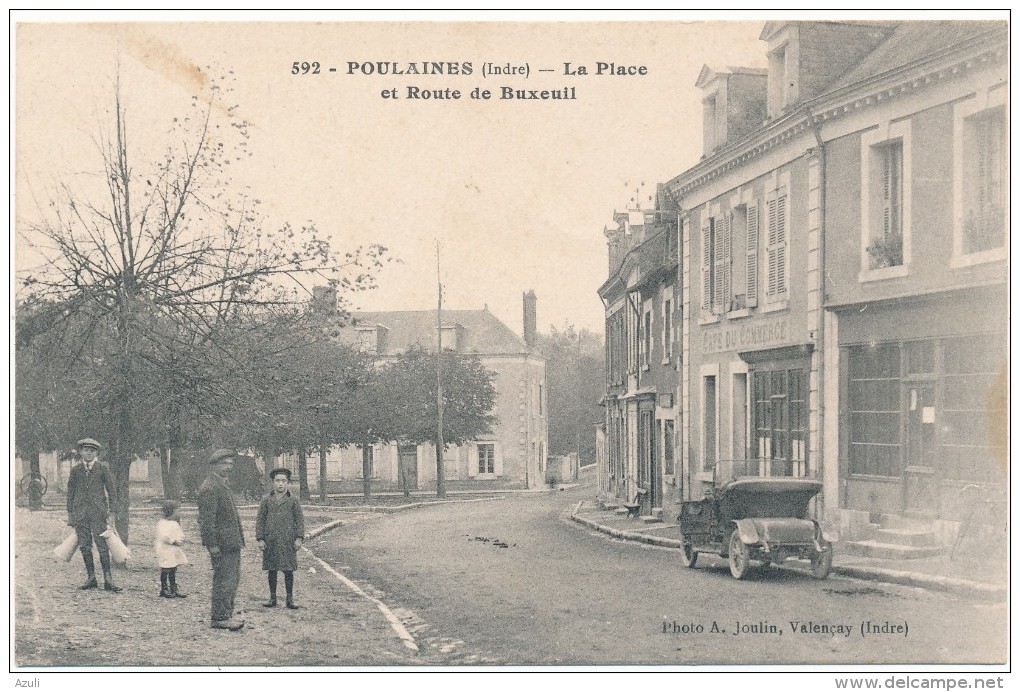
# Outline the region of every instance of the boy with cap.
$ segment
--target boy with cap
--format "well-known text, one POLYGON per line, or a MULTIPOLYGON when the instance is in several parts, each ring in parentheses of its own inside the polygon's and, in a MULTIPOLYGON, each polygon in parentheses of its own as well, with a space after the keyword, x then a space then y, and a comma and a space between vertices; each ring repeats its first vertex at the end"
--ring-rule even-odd
POLYGON ((211 628, 239 631, 244 625, 244 620, 233 617, 235 599, 240 577, 240 552, 244 544, 243 532, 232 494, 225 480, 232 467, 236 453, 232 450, 218 449, 209 457, 210 473, 200 488, 198 496, 199 521, 202 543, 209 551, 213 572, 211 603, 211 628))
POLYGON ((275 488, 261 501, 256 520, 256 537, 259 547, 263 552, 263 570, 267 570, 270 596, 264 607, 275 607, 277 603, 277 571, 283 571, 286 591, 286 608, 295 610, 299 608, 293 600, 294 572, 297 568, 296 550, 300 547, 304 534, 304 523, 302 510, 298 499, 292 495, 288 487, 291 476, 290 469, 277 468, 270 473, 275 488))
POLYGON ((122 590, 112 581, 110 553, 107 541, 101 535, 107 528, 108 516, 115 497, 115 480, 111 471, 97 459, 102 444, 91 438, 84 438, 75 443, 83 462, 73 467, 69 475, 67 486, 68 525, 74 527, 78 540, 78 544, 87 572, 87 580, 79 589, 85 590, 98 588, 92 550, 93 541, 97 546, 104 578, 104 591, 117 592, 122 590))

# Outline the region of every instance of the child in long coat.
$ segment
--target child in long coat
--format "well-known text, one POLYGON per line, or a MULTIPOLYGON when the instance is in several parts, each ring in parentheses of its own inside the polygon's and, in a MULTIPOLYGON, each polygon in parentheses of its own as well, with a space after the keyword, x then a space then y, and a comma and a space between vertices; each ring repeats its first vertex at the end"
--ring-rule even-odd
POLYGON ((271 493, 262 499, 256 519, 256 539, 259 547, 263 552, 263 570, 267 570, 270 598, 263 606, 274 608, 277 604, 277 571, 284 571, 286 593, 286 608, 298 609, 293 600, 294 572, 297 568, 296 551, 301 545, 304 534, 304 518, 298 498, 293 496, 288 488, 291 476, 290 470, 278 467, 270 474, 274 487, 271 493))

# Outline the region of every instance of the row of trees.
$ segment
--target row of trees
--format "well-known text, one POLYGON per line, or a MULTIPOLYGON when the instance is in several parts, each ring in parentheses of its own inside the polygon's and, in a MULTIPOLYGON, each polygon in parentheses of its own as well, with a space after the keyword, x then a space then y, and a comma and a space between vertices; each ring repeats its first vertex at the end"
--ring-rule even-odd
MULTIPOLYGON (((390 258, 381 244, 338 251, 332 242, 340 233, 322 233, 312 224, 270 228, 258 199, 232 185, 231 167, 248 156, 248 125, 227 102, 229 91, 221 80, 210 79, 210 98, 191 97, 190 112, 171 118, 165 151, 141 156, 132 144, 119 84, 109 116, 110 130, 95 137, 99 175, 70 177, 45 194, 31 191, 38 204, 33 214, 19 209, 16 332, 15 442, 17 451, 37 472, 39 451, 66 448, 71 441, 86 435, 102 440, 120 492, 114 509, 118 531, 128 541, 128 480, 131 461, 151 450, 160 450, 169 494, 180 494, 179 450, 230 444, 255 449, 267 456, 286 449, 319 450, 321 465, 328 445, 372 442, 399 437, 415 443, 435 437, 424 432, 435 402, 434 356, 412 351, 391 368, 376 369, 362 355, 334 341, 349 317, 346 308, 353 293, 375 287, 375 272, 390 258), (308 285, 327 282, 338 290, 339 310, 308 311, 308 285)), ((457 425, 458 377, 474 388, 488 378, 478 363, 466 362, 450 371, 448 419, 457 425)), ((487 427, 494 394, 483 389, 461 420, 487 427)), ((444 434, 451 443, 464 438, 452 425, 444 434)))

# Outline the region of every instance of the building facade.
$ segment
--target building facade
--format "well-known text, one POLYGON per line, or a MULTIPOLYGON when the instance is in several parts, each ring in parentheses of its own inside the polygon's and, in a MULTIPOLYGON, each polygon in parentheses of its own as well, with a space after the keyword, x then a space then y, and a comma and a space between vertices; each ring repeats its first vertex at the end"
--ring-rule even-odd
MULTIPOLYGON (((701 498, 710 485, 741 474, 818 477, 825 488, 811 510, 846 540, 866 539, 880 527, 915 521, 950 543, 964 516, 971 488, 992 494, 1006 489, 1006 422, 1008 222, 1007 26, 996 22, 767 22, 762 32, 768 69, 704 67, 701 74, 704 155, 701 162, 661 186, 661 195, 676 205, 679 268, 672 297, 680 318, 677 401, 680 444, 674 484, 683 500, 701 498)), ((635 464, 614 462, 615 445, 630 443, 635 416, 619 402, 645 394, 607 358, 606 476, 599 488, 608 497, 630 497, 611 483, 635 464)), ((640 287, 626 261, 614 255, 615 230, 610 236, 610 280, 599 290, 607 304, 607 354, 612 355, 618 329, 609 318, 625 306, 636 314, 621 321, 625 341, 640 325, 641 303, 623 299, 640 287)))
MULTIPOLYGON (((444 470, 448 488, 532 488, 545 486, 547 471, 548 433, 545 361, 535 349, 537 299, 533 291, 524 295, 524 337, 516 334, 487 310, 443 310, 442 341, 444 350, 478 357, 483 366, 495 374, 496 404, 492 413, 499 419, 491 432, 461 446, 450 445, 444 452, 444 470)), ((342 329, 338 339, 373 355, 378 365, 388 363, 413 346, 435 352, 437 341, 437 311, 354 312, 352 324, 342 329)), ((436 488, 436 450, 433 444, 411 445, 396 442, 374 445, 368 450, 373 490, 427 490, 436 488), (405 470, 403 479, 399 471, 402 465, 405 470)), ((327 454, 326 479, 330 492, 361 492, 363 477, 363 453, 360 446, 331 448, 327 454)), ((308 463, 309 484, 313 487, 318 483, 318 463, 308 463)), ((296 454, 285 454, 278 459, 283 466, 297 468, 296 454)))
POLYGON ((682 415, 676 396, 680 353, 677 338, 680 311, 676 283, 678 265, 676 208, 660 190, 653 210, 616 213, 613 227, 604 230, 609 246, 609 277, 598 291, 606 307, 606 417, 600 443, 598 476, 601 494, 618 502, 639 505, 638 513, 675 515, 678 484, 677 433, 682 415))

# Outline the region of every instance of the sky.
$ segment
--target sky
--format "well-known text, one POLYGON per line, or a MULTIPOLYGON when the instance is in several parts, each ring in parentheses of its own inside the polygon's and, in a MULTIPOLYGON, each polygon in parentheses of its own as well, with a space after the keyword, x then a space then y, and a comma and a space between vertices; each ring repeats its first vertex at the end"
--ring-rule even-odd
MULTIPOLYGON (((701 157, 701 96, 694 84, 703 65, 764 67, 763 21, 691 22, 671 20, 650 22, 84 22, 25 22, 16 26, 15 76, 16 216, 20 229, 58 183, 78 184, 99 169, 94 140, 111 102, 118 69, 136 160, 154 159, 164 150, 172 117, 182 115, 209 75, 229 76, 233 85, 230 102, 250 124, 251 157, 236 165, 231 185, 245 186, 264 203, 270 228, 312 221, 339 248, 382 242, 398 260, 379 272, 377 290, 354 296, 354 307, 367 310, 432 309, 436 303, 436 246, 438 241, 445 309, 488 309, 520 334, 523 292, 537 292, 539 331, 568 324, 602 333, 603 309, 596 289, 608 277, 604 229, 614 214, 638 203, 648 209, 656 185, 692 166, 701 157), (363 74, 361 64, 408 62, 459 62, 460 75, 363 74), (500 100, 502 86, 536 91, 574 88, 575 100, 500 100), (408 99, 409 88, 461 91, 461 99, 408 99), (527 68, 527 75, 484 75, 484 64, 527 68), (595 74, 599 62, 627 68, 636 74, 595 74), (294 62, 319 63, 319 74, 292 74, 294 62), (469 98, 475 87, 494 93, 489 100, 469 98)), ((29 253, 19 243, 15 262, 25 267, 29 253)))

